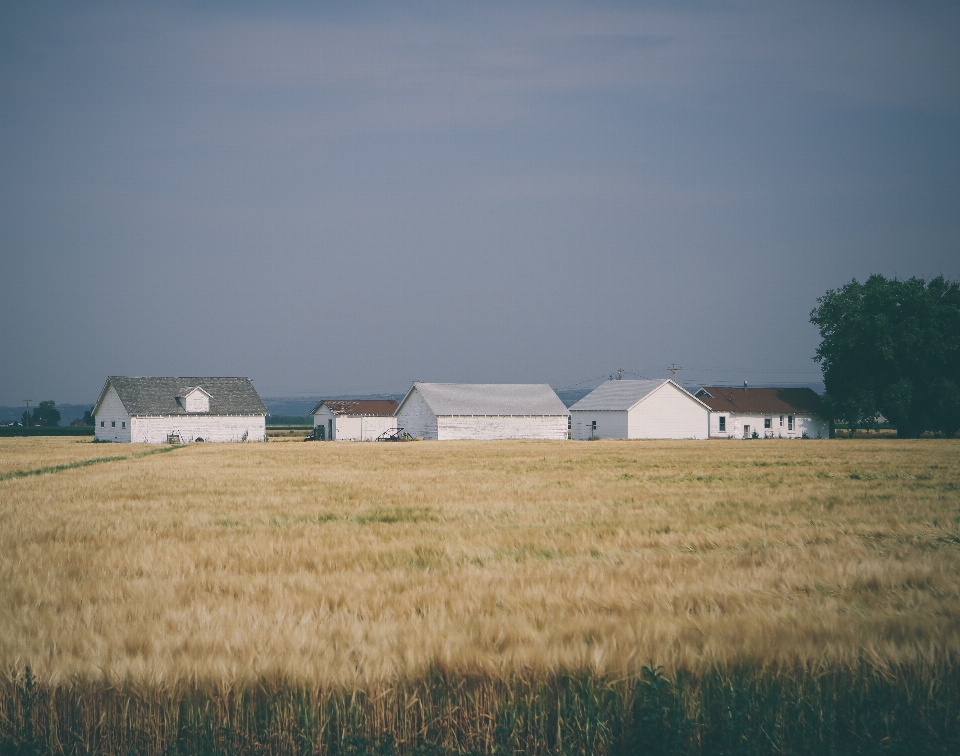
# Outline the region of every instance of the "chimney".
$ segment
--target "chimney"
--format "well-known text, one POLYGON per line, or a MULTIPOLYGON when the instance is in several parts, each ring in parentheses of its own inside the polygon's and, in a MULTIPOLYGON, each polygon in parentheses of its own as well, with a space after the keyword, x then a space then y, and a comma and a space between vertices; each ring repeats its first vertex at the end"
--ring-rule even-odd
POLYGON ((746 392, 748 388, 748 384, 747 381, 744 381, 743 386, 743 390, 746 392))

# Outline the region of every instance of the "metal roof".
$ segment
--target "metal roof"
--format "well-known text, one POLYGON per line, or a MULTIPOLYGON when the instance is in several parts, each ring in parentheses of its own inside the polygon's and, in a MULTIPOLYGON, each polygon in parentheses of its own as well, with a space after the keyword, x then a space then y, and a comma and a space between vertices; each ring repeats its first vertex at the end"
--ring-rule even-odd
POLYGON ((679 385, 668 379, 658 379, 656 380, 608 380, 570 407, 570 411, 625 411, 630 409, 657 390, 668 384, 681 392, 695 401, 700 402, 679 385))
POLYGON ((821 405, 820 397, 810 388, 751 387, 747 388, 710 386, 701 388, 697 393, 699 398, 714 411, 771 414, 819 414, 821 405))
POLYGON ((399 405, 396 400, 337 400, 330 399, 319 402, 309 414, 316 414, 324 404, 333 413, 337 415, 392 416, 399 405))
POLYGON ((404 404, 414 391, 418 391, 436 416, 564 416, 568 414, 567 408, 548 384, 478 384, 456 383, 427 383, 415 382, 400 405, 404 404))
POLYGON ((209 412, 201 414, 218 415, 267 415, 268 411, 248 378, 242 377, 141 377, 109 376, 95 407, 94 415, 111 385, 115 389, 126 411, 132 416, 150 416, 193 415, 202 413, 188 413, 177 400, 193 388, 200 388, 209 395, 209 412))

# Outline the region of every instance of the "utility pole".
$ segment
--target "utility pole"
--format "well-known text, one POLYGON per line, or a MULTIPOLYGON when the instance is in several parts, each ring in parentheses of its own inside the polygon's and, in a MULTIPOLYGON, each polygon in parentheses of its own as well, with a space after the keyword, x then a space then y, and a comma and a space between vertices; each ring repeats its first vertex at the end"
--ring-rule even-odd
POLYGON ((667 369, 673 372, 673 380, 676 384, 677 373, 684 368, 679 367, 672 363, 673 364, 667 369))
POLYGON ((29 427, 29 405, 32 399, 24 399, 26 406, 26 411, 25 415, 26 423, 26 427, 29 427))

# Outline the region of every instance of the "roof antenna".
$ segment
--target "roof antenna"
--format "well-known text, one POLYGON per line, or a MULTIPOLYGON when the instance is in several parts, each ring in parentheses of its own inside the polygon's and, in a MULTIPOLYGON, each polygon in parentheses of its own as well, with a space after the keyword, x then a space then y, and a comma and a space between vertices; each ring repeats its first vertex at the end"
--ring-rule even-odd
POLYGON ((671 371, 672 371, 673 375, 673 382, 676 384, 677 372, 684 368, 676 366, 674 362, 670 367, 666 368, 671 371))

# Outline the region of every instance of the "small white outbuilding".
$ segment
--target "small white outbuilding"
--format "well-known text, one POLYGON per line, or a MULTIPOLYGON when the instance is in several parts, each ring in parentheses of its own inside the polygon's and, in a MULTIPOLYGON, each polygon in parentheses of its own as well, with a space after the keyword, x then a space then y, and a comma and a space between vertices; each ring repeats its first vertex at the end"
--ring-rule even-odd
POLYGON ((397 420, 394 413, 398 406, 396 400, 337 400, 329 399, 320 401, 311 412, 314 418, 315 436, 321 440, 352 441, 375 441, 384 434, 397 430, 397 420))
POLYGON ((608 380, 570 407, 572 438, 582 440, 597 438, 642 439, 708 439, 710 409, 671 379, 657 380, 608 380))
POLYGON ((265 420, 267 409, 249 379, 244 377, 139 377, 109 376, 94 408, 96 440, 102 441, 152 443, 207 441, 219 442, 266 441, 265 420))
POLYGON ((415 437, 438 440, 469 439, 485 440, 502 439, 541 439, 562 440, 567 438, 568 411, 549 384, 480 384, 415 382, 400 403, 396 413, 398 428, 415 437))

